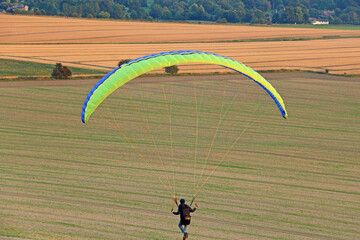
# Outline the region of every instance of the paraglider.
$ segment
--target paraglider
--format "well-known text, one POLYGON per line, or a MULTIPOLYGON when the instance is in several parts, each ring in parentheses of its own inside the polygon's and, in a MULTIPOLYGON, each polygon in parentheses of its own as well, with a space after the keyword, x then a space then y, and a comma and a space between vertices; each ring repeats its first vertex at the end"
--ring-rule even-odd
POLYGON ((185 199, 181 198, 183 199, 180 199, 180 203, 178 206, 178 211, 176 212, 171 212, 175 215, 180 215, 180 220, 178 226, 183 234, 184 234, 183 238, 184 240, 188 238, 188 231, 187 231, 189 224, 190 226, 191 218, 190 213, 191 213, 195 212, 198 207, 197 203, 195 206, 195 208, 192 208, 186 204, 185 203, 185 199))
MULTIPOLYGON (((141 57, 123 64, 106 75, 92 88, 85 101, 83 106, 81 119, 83 123, 87 123, 90 117, 98 107, 108 96, 128 82, 143 74, 157 69, 175 65, 190 63, 195 63, 216 64, 235 71, 243 75, 252 80, 264 89, 267 94, 272 98, 285 120, 288 116, 283 99, 272 85, 258 73, 249 67, 233 59, 216 54, 198 51, 170 51, 141 57)), ((196 141, 194 153, 194 190, 190 205, 186 205, 184 199, 180 200, 181 204, 177 203, 176 193, 172 191, 167 174, 165 172, 164 165, 161 166, 164 176, 172 197, 178 208, 177 212, 172 212, 176 215, 180 214, 181 218, 178 226, 184 235, 183 239, 188 238, 187 227, 190 222, 190 212, 194 212, 197 207, 196 202, 194 210, 191 206, 200 191, 217 168, 223 162, 247 128, 235 137, 228 146, 217 146, 219 151, 223 151, 222 156, 218 158, 217 164, 208 167, 208 172, 213 171, 204 178, 205 167, 209 162, 209 157, 213 148, 216 148, 215 139, 219 131, 219 127, 224 119, 220 116, 219 120, 212 135, 210 144, 201 147, 201 149, 209 148, 204 152, 204 166, 202 170, 197 185, 196 182, 196 162, 200 155, 198 151, 199 127, 199 111, 202 100, 198 104, 195 90, 195 107, 196 123, 194 128, 196 141)), ((173 132, 171 118, 172 106, 168 109, 168 102, 165 102, 167 112, 168 110, 170 138, 162 141, 164 147, 168 141, 171 148, 170 158, 174 161, 173 142, 173 132)), ((160 151, 153 136, 149 142, 153 143, 158 155, 150 156, 149 159, 154 159, 158 158, 163 161, 159 153, 160 151)), ((143 123, 149 133, 149 124, 146 118, 143 123)), ((228 113, 229 107, 223 111, 224 105, 221 108, 221 113, 228 113)), ((130 144, 134 146, 134 142, 125 136, 130 144)), ((241 89, 232 88, 232 92, 241 91, 241 89)), ((139 102, 144 102, 145 98, 136 99, 139 102)), ((182 123, 182 129, 188 127, 186 124, 182 123)), ((234 129, 227 129, 227 135, 234 129)), ((144 143, 144 138, 137 142, 144 143)), ((141 147, 136 147, 136 151, 141 150, 141 147)), ((174 165, 173 166, 173 174, 175 174, 174 165)), ((174 189, 176 184, 174 178, 174 189)), ((142 115, 140 110, 138 115, 142 115)), ((205 128, 203 133, 207 133, 205 128)), ((165 93, 163 98, 166 100, 165 93)), ((154 131, 152 134, 158 134, 154 131)), ((229 142, 224 143, 224 145, 228 144, 229 142)), ((140 129, 135 127, 132 129, 140 129)))

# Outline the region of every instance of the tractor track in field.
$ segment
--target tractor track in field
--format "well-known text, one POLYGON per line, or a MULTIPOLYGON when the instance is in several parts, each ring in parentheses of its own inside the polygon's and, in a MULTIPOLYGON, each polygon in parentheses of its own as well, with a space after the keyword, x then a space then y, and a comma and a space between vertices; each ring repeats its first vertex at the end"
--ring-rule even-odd
POLYGON ((31 240, 27 238, 12 237, 0 236, 0 240, 31 240))
MULTIPOLYGON (((279 229, 271 227, 260 226, 251 224, 241 223, 230 221, 217 220, 212 218, 202 217, 196 217, 196 221, 200 221, 214 223, 230 225, 236 227, 246 228, 264 231, 276 233, 281 233, 303 238, 321 239, 326 240, 342 240, 346 238, 333 237, 316 234, 308 233, 304 233, 299 231, 279 229)), ((18 197, 28 198, 36 200, 56 202, 59 203, 83 205, 93 206, 114 209, 119 209, 128 211, 133 212, 139 212, 146 213, 154 215, 154 211, 152 210, 130 207, 109 204, 103 203, 98 203, 86 201, 63 199, 48 197, 40 197, 36 195, 24 193, 16 193, 10 192, 0 191, 1 196, 5 195, 9 196, 18 197)), ((156 215, 168 216, 170 213, 156 211, 156 215)))

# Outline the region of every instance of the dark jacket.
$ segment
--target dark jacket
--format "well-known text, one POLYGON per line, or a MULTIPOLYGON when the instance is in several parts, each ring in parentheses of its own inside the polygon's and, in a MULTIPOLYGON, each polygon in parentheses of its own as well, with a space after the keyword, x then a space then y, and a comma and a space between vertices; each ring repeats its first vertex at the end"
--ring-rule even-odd
POLYGON ((177 212, 173 212, 174 215, 179 215, 180 213, 180 219, 183 220, 185 216, 189 216, 190 214, 188 213, 193 212, 197 211, 196 210, 196 208, 192 208, 186 204, 180 203, 182 204, 178 205, 178 210, 177 212))

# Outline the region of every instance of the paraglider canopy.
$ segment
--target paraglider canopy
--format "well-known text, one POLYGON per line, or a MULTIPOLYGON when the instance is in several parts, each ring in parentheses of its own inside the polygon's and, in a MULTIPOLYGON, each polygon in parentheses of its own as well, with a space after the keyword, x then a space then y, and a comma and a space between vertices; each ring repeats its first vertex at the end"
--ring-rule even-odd
POLYGON ((271 97, 275 102, 285 120, 288 115, 283 100, 272 85, 258 73, 249 67, 233 59, 216 54, 198 51, 173 51, 171 52, 165 52, 141 57, 124 64, 110 72, 99 81, 92 89, 88 95, 83 106, 82 117, 82 122, 86 123, 91 115, 95 110, 104 100, 108 96, 118 88, 133 79, 143 74, 153 70, 174 65, 189 63, 204 63, 220 65, 240 73, 251 79, 261 86, 271 97))

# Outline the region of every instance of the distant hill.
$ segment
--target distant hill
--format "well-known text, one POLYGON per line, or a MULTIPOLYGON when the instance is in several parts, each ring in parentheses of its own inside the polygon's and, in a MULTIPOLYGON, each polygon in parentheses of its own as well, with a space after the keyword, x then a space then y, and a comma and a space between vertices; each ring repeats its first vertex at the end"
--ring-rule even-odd
POLYGON ((315 19, 326 20, 331 24, 355 24, 360 25, 360 0, 216 0, 108 0, 18 0, 12 1, 4 0, 0 0, 0 11, 18 14, 51 15, 56 15, 72 17, 93 18, 134 19, 151 21, 155 20, 170 21, 205 21, 223 23, 251 23, 255 24, 278 23, 290 23, 295 24, 310 23, 310 21, 315 19))

